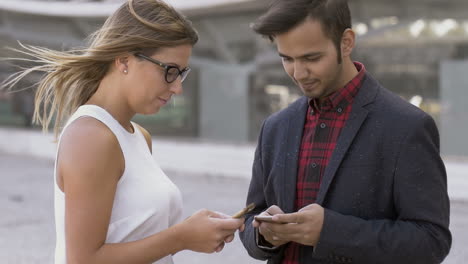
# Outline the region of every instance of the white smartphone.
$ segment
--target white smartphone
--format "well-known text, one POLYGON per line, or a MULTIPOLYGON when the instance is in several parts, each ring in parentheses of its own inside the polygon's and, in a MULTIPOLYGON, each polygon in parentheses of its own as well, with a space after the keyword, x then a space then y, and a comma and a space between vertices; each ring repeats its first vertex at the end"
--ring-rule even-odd
POLYGON ((256 215, 258 216, 254 216, 254 219, 259 222, 261 222, 276 223, 278 222, 274 222, 272 219, 273 216, 269 215, 256 215))
POLYGON ((259 222, 263 222, 279 224, 287 224, 287 222, 275 221, 272 218, 274 217, 270 215, 256 215, 258 216, 254 216, 254 219, 259 222))

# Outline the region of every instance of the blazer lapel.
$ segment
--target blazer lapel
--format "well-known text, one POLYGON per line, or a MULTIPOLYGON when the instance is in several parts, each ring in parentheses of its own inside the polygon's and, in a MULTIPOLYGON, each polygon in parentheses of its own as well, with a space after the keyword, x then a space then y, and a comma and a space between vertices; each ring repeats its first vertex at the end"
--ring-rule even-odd
POLYGON ((334 151, 327 167, 324 173, 320 189, 317 198, 316 203, 323 204, 326 195, 336 173, 343 159, 360 128, 367 116, 369 111, 364 106, 372 102, 377 94, 378 83, 370 75, 366 74, 364 81, 354 101, 351 113, 339 137, 334 151))
POLYGON ((288 121, 286 137, 286 142, 285 165, 283 176, 283 183, 284 189, 281 200, 282 204, 281 207, 284 212, 293 212, 296 190, 298 159, 299 152, 305 120, 308 104, 308 99, 305 97, 301 98, 296 107, 292 109, 291 117, 288 121))

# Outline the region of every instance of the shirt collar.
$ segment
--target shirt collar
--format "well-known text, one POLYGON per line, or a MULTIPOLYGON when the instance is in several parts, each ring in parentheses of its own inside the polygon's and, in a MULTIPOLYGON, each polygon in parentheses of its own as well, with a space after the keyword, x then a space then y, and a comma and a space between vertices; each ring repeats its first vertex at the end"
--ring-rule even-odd
POLYGON ((347 105, 352 102, 360 87, 366 71, 365 66, 361 63, 356 61, 354 64, 358 72, 358 74, 342 88, 333 93, 323 100, 322 104, 320 106, 319 100, 314 98, 309 99, 309 104, 314 112, 326 111, 335 108, 339 106, 343 108, 347 105))

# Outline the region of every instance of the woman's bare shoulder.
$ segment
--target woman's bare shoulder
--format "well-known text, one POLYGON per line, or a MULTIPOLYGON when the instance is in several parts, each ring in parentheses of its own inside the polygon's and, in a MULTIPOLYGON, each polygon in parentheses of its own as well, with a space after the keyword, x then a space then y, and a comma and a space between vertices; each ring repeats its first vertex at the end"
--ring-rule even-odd
POLYGON ((58 168, 61 174, 67 177, 80 177, 84 179, 98 175, 101 180, 115 179, 118 180, 123 172, 124 166, 124 160, 121 148, 115 135, 107 126, 98 120, 91 117, 82 117, 70 124, 63 133, 61 137, 58 155, 58 168))

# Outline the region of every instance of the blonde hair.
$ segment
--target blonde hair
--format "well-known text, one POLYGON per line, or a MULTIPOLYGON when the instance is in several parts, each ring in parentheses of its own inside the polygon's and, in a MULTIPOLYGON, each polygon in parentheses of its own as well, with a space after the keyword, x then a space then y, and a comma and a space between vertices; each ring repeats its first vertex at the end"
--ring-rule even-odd
POLYGON ((169 5, 159 0, 130 0, 125 3, 108 18, 102 27, 90 36, 89 47, 62 52, 39 47, 20 44, 23 49, 11 49, 17 52, 31 57, 34 59, 14 58, 10 60, 33 62, 39 65, 26 68, 12 75, 3 82, 2 86, 11 89, 25 76, 36 71, 45 73, 38 85, 35 100, 33 123, 41 124, 45 132, 55 116, 54 132, 57 137, 62 125, 77 108, 87 102, 96 91, 101 81, 109 70, 116 57, 132 52, 140 52, 152 55, 159 48, 186 44, 195 45, 198 40, 197 33, 188 20, 169 5))

